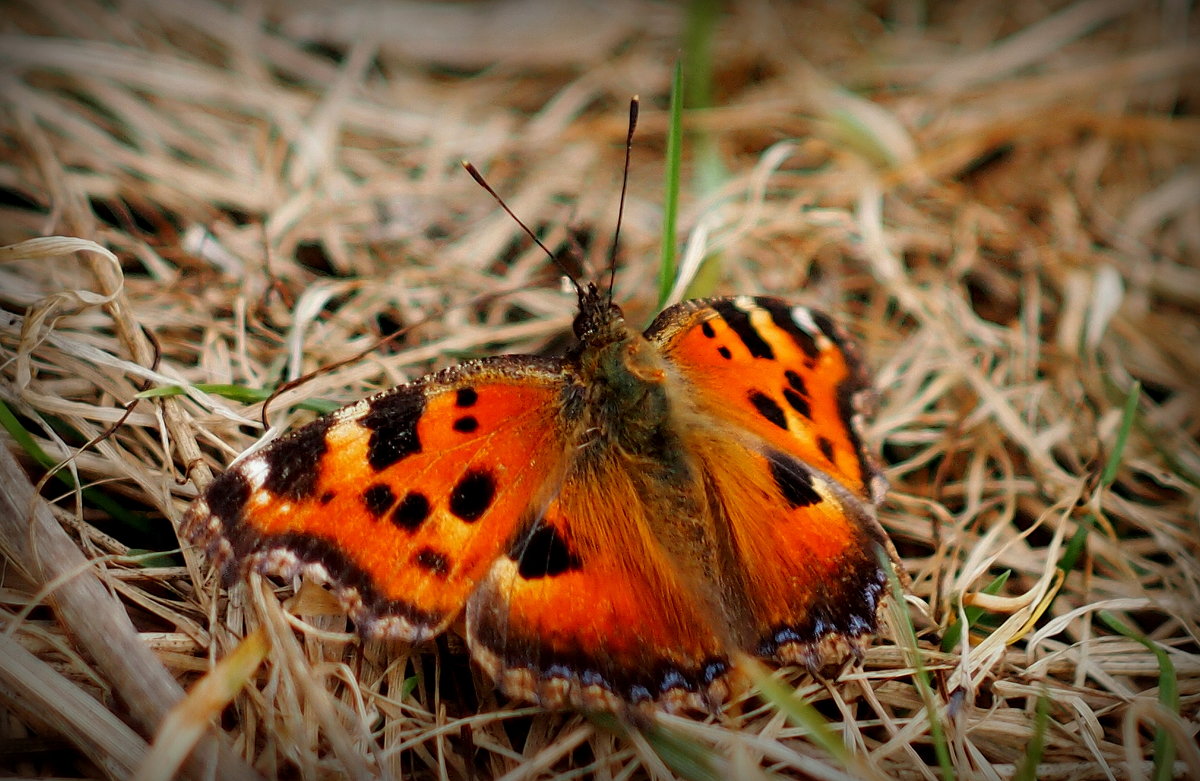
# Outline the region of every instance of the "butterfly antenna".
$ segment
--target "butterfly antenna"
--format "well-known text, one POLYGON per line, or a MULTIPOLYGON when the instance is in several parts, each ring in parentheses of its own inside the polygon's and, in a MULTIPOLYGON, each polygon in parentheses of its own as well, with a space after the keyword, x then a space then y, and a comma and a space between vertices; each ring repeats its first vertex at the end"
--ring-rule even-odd
POLYGON ((492 196, 502 208, 532 240, 568 278, 578 294, 582 295, 582 289, 574 275, 560 260, 508 206, 501 197, 486 181, 473 164, 466 160, 460 162, 474 180, 492 196))
POLYGON ((609 263, 610 277, 608 287, 608 299, 611 304, 613 297, 613 290, 615 282, 616 260, 619 244, 619 239, 627 188, 633 136, 636 128, 639 110, 639 98, 636 94, 630 101, 628 127, 625 148, 624 168, 617 221, 610 253, 609 263))

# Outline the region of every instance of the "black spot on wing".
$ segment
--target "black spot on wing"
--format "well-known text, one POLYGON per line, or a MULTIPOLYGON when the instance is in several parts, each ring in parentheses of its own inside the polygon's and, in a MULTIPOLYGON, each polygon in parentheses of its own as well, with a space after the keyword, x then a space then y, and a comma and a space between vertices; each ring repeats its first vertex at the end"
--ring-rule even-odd
POLYGON ((581 569, 582 562, 556 528, 546 525, 543 521, 539 521, 530 528, 530 532, 521 536, 508 554, 509 558, 519 563, 518 572, 523 579, 533 579, 557 576, 569 571, 581 569))
MULTIPOLYGON (((820 353, 812 334, 800 327, 793 316, 793 308, 780 299, 764 298, 755 298, 757 304, 768 311, 774 324, 789 335, 810 360, 819 357, 820 353)), ((825 328, 823 324, 818 327, 825 328)))
POLYGON ((720 346, 718 349, 718 352, 724 359, 729 360, 732 358, 732 354, 728 347, 724 346, 720 346))
POLYGON ((396 496, 390 487, 385 484, 374 484, 364 491, 362 497, 364 505, 370 514, 377 519, 386 513, 396 501, 396 496))
POLYGON ((411 455, 421 452, 417 426, 425 407, 425 395, 420 387, 403 386, 371 400, 369 410, 361 419, 360 424, 371 431, 368 447, 368 462, 374 470, 379 471, 391 466, 411 455))
POLYGON ((476 417, 472 415, 466 415, 456 420, 452 425, 453 429, 461 433, 472 433, 477 430, 479 425, 476 417))
POLYGON ((429 501, 425 495, 416 491, 408 493, 396 507, 391 516, 391 521, 397 526, 411 532, 416 531, 429 516, 431 508, 429 501))
POLYGON ((478 401, 478 395, 476 389, 469 387, 458 388, 456 395, 456 399, 455 403, 458 408, 467 408, 472 406, 478 401))
POLYGON ((785 377, 791 389, 803 396, 807 397, 810 395, 802 376, 793 370, 789 369, 785 371, 785 377))
POLYGON ((714 338, 716 334, 712 326, 708 321, 701 322, 701 330, 703 335, 707 338, 714 338))
POLYGON ((789 387, 783 390, 784 397, 790 406, 799 414, 812 420, 811 407, 807 399, 789 387))
POLYGON ((809 506, 819 503, 822 499, 813 486, 810 472, 802 464, 792 457, 777 451, 768 451, 766 454, 772 476, 784 499, 794 508, 809 506))
POLYGON ((751 322, 749 314, 741 310, 730 299, 722 299, 714 302, 713 307, 731 329, 739 338, 754 358, 774 359, 774 352, 770 346, 761 336, 751 322))
POLYGON ((786 417, 782 408, 771 398, 762 392, 755 390, 749 393, 749 400, 758 412, 770 422, 784 430, 788 428, 786 417))
POLYGON ((823 436, 818 436, 817 441, 817 446, 820 451, 830 462, 834 462, 834 445, 829 439, 823 436))
POLYGON ((449 505, 451 513, 466 522, 473 522, 479 519, 492 503, 496 489, 495 480, 489 472, 472 468, 461 478, 452 491, 449 505))
POLYGON ((450 565, 447 555, 434 549, 429 547, 424 547, 413 556, 413 563, 417 566, 436 576, 445 576, 449 571, 450 565))
POLYGON ((302 500, 310 498, 315 494, 320 474, 318 466, 327 449, 326 434, 335 421, 330 417, 322 417, 283 437, 265 449, 260 456, 266 467, 262 488, 279 497, 291 500, 302 500))
POLYGON ((318 500, 321 505, 327 505, 335 499, 337 495, 335 491, 325 491, 319 498, 318 500))

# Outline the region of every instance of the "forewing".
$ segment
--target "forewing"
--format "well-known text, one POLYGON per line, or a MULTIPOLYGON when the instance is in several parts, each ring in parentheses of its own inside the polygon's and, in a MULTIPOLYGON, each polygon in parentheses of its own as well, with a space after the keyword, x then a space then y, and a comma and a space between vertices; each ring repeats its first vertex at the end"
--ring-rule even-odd
POLYGON ((871 387, 851 342, 827 315, 774 298, 744 296, 685 302, 662 312, 645 334, 677 368, 685 385, 685 392, 696 408, 754 433, 780 451, 794 456, 834 479, 864 500, 879 501, 886 486, 858 431, 860 420, 872 403, 871 387))
POLYGON ((223 568, 227 583, 249 568, 291 576, 302 571, 329 582, 363 633, 420 641, 440 632, 460 613, 467 598, 511 540, 523 511, 553 490, 564 459, 557 404, 562 387, 562 362, 508 356, 465 364, 369 398, 310 423, 239 462, 217 479, 186 513, 181 530, 195 542, 206 545, 223 568))

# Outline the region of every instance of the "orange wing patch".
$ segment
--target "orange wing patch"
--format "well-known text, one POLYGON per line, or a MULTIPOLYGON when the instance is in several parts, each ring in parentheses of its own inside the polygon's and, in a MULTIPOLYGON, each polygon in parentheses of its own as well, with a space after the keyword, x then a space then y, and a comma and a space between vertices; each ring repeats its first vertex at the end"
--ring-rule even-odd
POLYGON ((362 631, 417 642, 441 632, 461 611, 467 597, 507 545, 521 515, 562 462, 561 433, 555 430, 561 382, 558 362, 529 359, 517 364, 508 356, 500 372, 492 360, 465 365, 367 399, 299 429, 240 462, 215 481, 184 519, 184 531, 213 548, 229 581, 249 566, 290 576, 302 570, 331 583, 362 631))
POLYGON ((869 384, 848 341, 830 319, 822 314, 769 297, 741 297, 688 302, 665 311, 646 332, 646 337, 660 345, 665 355, 678 367, 689 387, 693 406, 707 414, 728 419, 827 474, 863 498, 874 501, 882 496, 885 485, 858 436, 856 423, 869 399, 869 384))

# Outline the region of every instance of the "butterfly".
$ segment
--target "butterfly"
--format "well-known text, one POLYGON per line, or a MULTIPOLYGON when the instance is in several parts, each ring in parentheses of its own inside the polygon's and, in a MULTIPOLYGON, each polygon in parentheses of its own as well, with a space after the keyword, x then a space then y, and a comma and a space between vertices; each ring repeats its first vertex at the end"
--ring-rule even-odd
POLYGON ((743 686, 736 664, 741 654, 813 667, 832 653, 857 652, 877 628, 877 611, 887 582, 877 551, 892 549, 874 511, 887 486, 860 433, 874 396, 856 346, 827 315, 777 298, 741 296, 688 301, 666 308, 643 333, 631 328, 608 290, 577 285, 576 346, 560 357, 509 355, 470 361, 374 395, 296 429, 230 467, 192 505, 181 522, 184 535, 206 548, 231 584, 249 569, 327 582, 363 636, 423 642, 464 620, 467 645, 475 662, 510 696, 552 708, 618 710, 633 705, 677 711, 710 711, 743 686))

